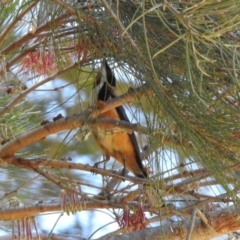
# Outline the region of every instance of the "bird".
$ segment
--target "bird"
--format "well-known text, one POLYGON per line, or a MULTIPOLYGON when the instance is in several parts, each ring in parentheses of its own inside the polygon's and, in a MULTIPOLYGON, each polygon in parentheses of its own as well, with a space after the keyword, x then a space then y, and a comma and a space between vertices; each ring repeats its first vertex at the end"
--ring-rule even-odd
MULTIPOLYGON (((147 178, 148 175, 142 163, 140 152, 137 140, 134 132, 128 132, 123 130, 116 127, 104 126, 95 126, 92 130, 93 137, 105 156, 105 160, 103 161, 108 161, 112 157, 114 158, 124 166, 123 171, 124 176, 126 172, 126 169, 133 173, 136 176, 142 178, 147 178)), ((96 95, 97 102, 97 106, 104 106, 105 102, 110 99, 116 98, 117 96, 114 91, 116 87, 116 80, 115 76, 106 60, 104 59, 101 69, 98 74, 95 82, 93 87, 96 95)), ((101 118, 108 118, 118 120, 123 120, 127 122, 130 122, 125 111, 123 106, 119 106, 115 108, 100 114, 98 117, 101 118)))

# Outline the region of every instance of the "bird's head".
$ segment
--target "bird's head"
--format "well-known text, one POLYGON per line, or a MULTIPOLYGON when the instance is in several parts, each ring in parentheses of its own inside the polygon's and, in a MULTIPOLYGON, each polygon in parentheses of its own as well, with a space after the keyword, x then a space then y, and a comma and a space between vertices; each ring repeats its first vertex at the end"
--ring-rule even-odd
POLYGON ((95 83, 94 84, 94 90, 97 95, 97 100, 106 101, 110 99, 111 98, 111 94, 114 90, 116 86, 116 79, 113 73, 106 60, 104 60, 102 64, 101 70, 98 72, 95 83))

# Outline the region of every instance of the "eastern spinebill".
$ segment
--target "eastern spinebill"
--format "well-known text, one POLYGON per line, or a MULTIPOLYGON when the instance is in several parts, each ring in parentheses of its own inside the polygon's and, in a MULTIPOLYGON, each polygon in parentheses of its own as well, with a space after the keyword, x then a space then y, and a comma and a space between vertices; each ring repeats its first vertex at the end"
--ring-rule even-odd
MULTIPOLYGON (((111 156, 112 157, 122 164, 127 169, 132 172, 135 176, 143 178, 147 178, 147 173, 143 166, 140 155, 138 144, 134 132, 128 132, 121 129, 106 126, 104 127, 97 126, 92 129, 93 135, 98 145, 102 151, 105 156, 105 160, 109 160, 111 156)), ((104 60, 102 66, 101 70, 97 76, 94 85, 94 91, 93 91, 96 95, 97 101, 97 105, 102 104, 108 100, 117 97, 114 91, 116 84, 116 79, 113 73, 106 60, 104 60)), ((124 109, 122 105, 113 109, 103 113, 98 116, 100 118, 109 118, 117 120, 122 120, 130 122, 124 109)))

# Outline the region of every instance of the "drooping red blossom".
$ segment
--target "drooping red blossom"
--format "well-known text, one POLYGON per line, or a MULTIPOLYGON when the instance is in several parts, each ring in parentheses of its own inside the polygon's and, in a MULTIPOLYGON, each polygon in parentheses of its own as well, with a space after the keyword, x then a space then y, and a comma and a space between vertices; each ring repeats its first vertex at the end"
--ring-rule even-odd
POLYGON ((79 39, 78 45, 77 43, 76 49, 78 57, 78 59, 84 59, 86 58, 90 47, 88 42, 83 39, 81 39, 80 41, 79 39))
POLYGON ((144 213, 143 204, 139 202, 138 207, 132 214, 128 206, 126 206, 123 212, 122 218, 118 221, 119 226, 124 229, 130 232, 131 231, 137 231, 146 228, 149 222, 144 213))
POLYGON ((150 167, 145 167, 145 170, 149 176, 154 176, 154 170, 150 167))
MULTIPOLYGON (((62 210, 68 214, 71 213, 75 214, 74 213, 82 209, 82 205, 84 204, 84 199, 74 192, 67 191, 63 189, 62 189, 60 193, 60 199, 62 210)), ((79 192, 81 192, 81 189, 79 188, 80 189, 79 192)))
POLYGON ((46 74, 50 72, 56 71, 55 58, 54 54, 51 53, 47 51, 42 54, 41 53, 40 51, 34 51, 36 52, 31 52, 27 54, 25 58, 23 59, 22 64, 21 70, 32 72, 32 73, 41 75, 46 74))
POLYGON ((38 231, 35 219, 34 217, 27 217, 29 218, 24 218, 20 220, 14 221, 12 235, 13 239, 33 239, 33 234, 34 228, 37 235, 38 237, 38 231), (15 226, 16 224, 16 228, 15 226))

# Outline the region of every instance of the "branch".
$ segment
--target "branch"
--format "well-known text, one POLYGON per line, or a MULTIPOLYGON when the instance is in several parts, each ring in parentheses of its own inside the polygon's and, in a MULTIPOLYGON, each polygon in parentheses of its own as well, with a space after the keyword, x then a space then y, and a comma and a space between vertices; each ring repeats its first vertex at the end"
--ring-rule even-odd
MULTIPOLYGON (((24 57, 30 52, 36 51, 38 47, 46 41, 45 37, 48 36, 49 36, 49 32, 45 32, 43 33, 38 35, 39 39, 40 38, 37 42, 38 43, 32 44, 27 48, 21 49, 23 50, 18 53, 14 54, 14 56, 9 60, 8 60, 6 68, 7 70, 9 69, 15 64, 22 58, 24 57)), ((72 32, 70 32, 58 34, 53 31, 53 35, 54 34, 56 39, 58 39, 62 36, 75 33, 77 31, 72 30, 72 32)), ((55 50, 59 50, 64 51, 71 50, 75 50, 77 49, 73 46, 73 47, 65 47, 59 48, 61 47, 55 48, 53 49, 55 50)))
MULTIPOLYGON (((42 234, 36 235, 38 234, 32 234, 31 236, 31 240, 40 240, 38 239, 45 240, 50 240, 48 239, 55 240, 86 240, 86 238, 83 238, 78 235, 73 235, 72 233, 70 234, 51 234, 50 238, 49 239, 49 234, 42 234)), ((9 235, 0 236, 0 240, 13 240, 13 236, 9 234, 9 235)))
POLYGON ((4 5, 10 2, 12 0, 1 0, 0 2, 0 6, 4 5))
POLYGON ((58 76, 64 73, 65 72, 70 70, 81 64, 76 62, 68 67, 62 70, 61 70, 47 78, 41 81, 29 88, 22 92, 9 103, 0 111, 0 117, 4 115, 7 111, 8 112, 18 103, 28 94, 34 90, 38 87, 54 79, 58 76))
MULTIPOLYGON (((21 38, 10 44, 6 47, 0 52, 0 55, 4 55, 9 53, 23 46, 27 41, 36 37, 40 33, 49 29, 52 29, 54 25, 55 29, 56 27, 61 25, 64 20, 69 16, 69 13, 65 14, 62 15, 62 16, 56 19, 53 20, 55 21, 48 22, 45 24, 37 28, 35 32, 33 34, 32 32, 25 35, 21 38)), ((8 70, 8 63, 6 67, 8 70)))
MULTIPOLYGON (((29 13, 29 12, 39 1, 40 0, 36 0, 18 16, 16 18, 7 28, 0 36, 0 48, 6 38, 8 37, 8 35, 15 25, 22 19, 25 14, 29 13)), ((0 0, 0 6, 1 4, 2 0, 1 2, 0 0)))
MULTIPOLYGON (((207 227, 199 218, 196 218, 194 226, 192 233, 192 239, 204 240, 223 235, 240 229, 240 222, 234 206, 227 207, 229 208, 218 210, 212 211, 207 214, 208 223, 211 228, 207 227)), ((174 240, 179 239, 179 234, 181 234, 181 239, 186 239, 189 227, 191 223, 190 223, 188 219, 182 221, 178 221, 175 223, 167 223, 160 227, 148 228, 140 231, 128 233, 121 235, 112 236, 107 238, 112 240, 133 239, 154 239, 152 240, 162 239, 161 237, 168 239, 174 240)), ((0 211, 0 219, 5 220, 12 220, 19 219, 23 218, 27 216, 31 216, 46 212, 62 212, 62 208, 60 203, 49 202, 47 203, 38 203, 33 206, 29 207, 23 207, 0 211)), ((111 204, 107 203, 98 204, 90 202, 86 202, 82 207, 82 211, 90 210, 98 208, 107 209, 113 208, 111 204)), ((97 240, 105 240, 105 237, 102 237, 97 240)))
MULTIPOLYGON (((128 122, 122 121, 115 121, 117 120, 99 118, 99 119, 92 118, 102 113, 128 102, 132 102, 135 98, 132 93, 127 93, 120 96, 122 97, 112 99, 107 102, 105 108, 101 110, 96 110, 92 111, 88 109, 82 112, 81 114, 70 117, 62 118, 52 123, 46 124, 27 133, 22 134, 16 138, 6 143, 0 150, 0 158, 5 159, 14 155, 16 151, 22 148, 42 139, 51 134, 66 130, 75 129, 81 127, 86 123, 90 125, 99 124, 97 125, 103 126, 105 125, 115 127, 122 127, 120 128, 136 131, 140 131, 141 130, 146 133, 148 129, 141 128, 136 124, 132 124, 128 122)), ((5 109, 0 112, 0 117, 4 113, 24 96, 30 91, 27 89, 6 106, 5 109)), ((146 86, 142 86, 135 91, 135 95, 143 95, 144 90, 146 90, 146 86)), ((49 81, 57 75, 55 75, 44 80, 44 82, 49 81)), ((31 88, 34 89, 38 86, 42 84, 42 81, 31 88)), ((147 91, 149 94, 150 92, 148 89, 147 91)))
POLYGON ((7 158, 11 161, 11 164, 30 170, 33 170, 39 173, 39 170, 35 170, 39 167, 43 166, 47 166, 54 169, 60 168, 61 169, 70 169, 81 170, 97 174, 99 174, 103 176, 108 176, 116 178, 133 182, 137 184, 141 184, 146 183, 146 180, 141 178, 129 176, 122 176, 121 174, 117 174, 116 172, 94 167, 89 165, 85 165, 80 163, 76 163, 64 161, 55 160, 39 159, 26 159, 13 157, 9 157, 11 158, 7 158))
MULTIPOLYGON (((122 239, 129 240, 136 240, 134 239, 142 240, 146 239, 157 240, 169 239, 173 240, 186 239, 188 229, 190 224, 188 220, 181 220, 183 221, 178 221, 175 223, 170 222, 166 223, 161 226, 153 227, 144 229, 144 230, 118 235, 116 235, 98 238, 97 240, 124 240, 122 239)), ((204 240, 212 238, 218 236, 223 235, 223 233, 217 233, 206 227, 205 227, 199 219, 197 219, 195 223, 195 227, 192 233, 192 239, 204 240)))
MULTIPOLYGON (((11 221, 17 219, 26 218, 26 217, 38 215, 39 213, 54 212, 62 212, 62 207, 60 203, 58 202, 51 201, 50 203, 49 201, 45 203, 38 203, 32 206, 28 207, 23 207, 13 208, 5 210, 0 210, 0 219, 3 220, 11 221)), ((109 208, 113 208, 113 204, 109 203, 107 201, 99 203, 95 203, 90 201, 88 202, 84 202, 82 209, 83 211, 90 210, 98 208, 109 209, 109 208)))
MULTIPOLYGON (((120 174, 118 174, 114 171, 106 170, 98 168, 95 168, 91 166, 78 163, 67 162, 63 161, 42 159, 27 159, 17 158, 13 157, 12 164, 19 167, 32 170, 40 174, 46 178, 53 182, 61 188, 67 189, 72 191, 72 189, 69 189, 69 182, 79 185, 84 185, 89 186, 95 188, 92 184, 91 186, 87 183, 61 178, 57 176, 49 175, 48 173, 41 170, 40 167, 44 167, 46 166, 53 169, 58 169, 81 170, 89 172, 102 175, 111 177, 117 181, 117 182, 126 180, 131 182, 135 184, 144 184, 144 186, 151 186, 152 182, 147 180, 136 177, 128 176, 123 176, 120 174), (68 185, 63 185, 65 181, 68 185)), ((191 187, 188 188, 184 187, 188 184, 172 184, 168 182, 168 178, 164 178, 159 181, 159 186, 163 186, 164 182, 164 189, 159 191, 164 191, 164 196, 170 195, 178 193, 180 195, 189 195, 197 199, 199 207, 207 200, 209 202, 217 202, 222 201, 227 202, 226 195, 220 195, 216 197, 212 197, 208 195, 206 195, 195 193, 191 187), (203 199, 200 202, 199 199, 203 199)), ((106 191, 111 192, 114 187, 114 182, 110 181, 110 185, 107 185, 106 191)), ((182 210, 186 214, 191 210, 192 206, 191 204, 189 209, 187 208, 182 210)), ((120 202, 124 201, 125 196, 120 200, 119 198, 117 202, 122 203, 120 202)), ((155 197, 158 197, 158 193, 154 193, 155 197)), ((100 196, 104 193, 101 191, 100 196)), ((179 176, 180 180, 183 176, 179 176)), ((84 195, 85 198, 88 199, 88 197, 84 195)), ((120 190, 124 192, 124 189, 120 190)), ((184 181, 185 183, 188 179, 184 181)), ((236 190, 234 188, 233 192, 236 190)))

